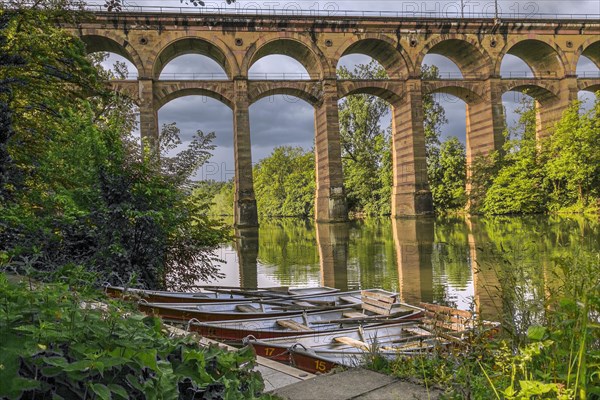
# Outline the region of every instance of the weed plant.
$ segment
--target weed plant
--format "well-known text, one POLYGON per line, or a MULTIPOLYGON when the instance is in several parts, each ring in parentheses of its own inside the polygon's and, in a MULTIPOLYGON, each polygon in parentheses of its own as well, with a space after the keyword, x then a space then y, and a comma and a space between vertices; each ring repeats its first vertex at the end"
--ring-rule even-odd
POLYGON ((500 265, 498 273, 503 313, 503 331, 494 337, 473 337, 464 347, 448 349, 437 349, 431 353, 413 357, 401 357, 389 362, 374 357, 368 367, 405 379, 418 379, 429 387, 441 388, 445 399, 600 399, 600 255, 577 250, 572 251, 555 257, 546 277, 536 282, 524 274, 528 270, 515 258, 504 258, 504 265, 500 265), (527 277, 529 284, 544 286, 535 288, 542 293, 541 307, 532 300, 528 290, 515 286, 515 282, 522 282, 527 277))
POLYGON ((261 375, 253 370, 255 357, 251 348, 243 348, 235 352, 225 351, 216 347, 200 347, 191 337, 171 338, 160 320, 137 313, 130 304, 106 298, 102 293, 80 284, 87 279, 81 269, 73 269, 69 272, 62 271, 63 278, 61 283, 39 284, 29 281, 17 283, 9 281, 8 276, 0 273, 0 398, 15 399, 191 399, 248 399, 260 397, 264 386, 261 375))

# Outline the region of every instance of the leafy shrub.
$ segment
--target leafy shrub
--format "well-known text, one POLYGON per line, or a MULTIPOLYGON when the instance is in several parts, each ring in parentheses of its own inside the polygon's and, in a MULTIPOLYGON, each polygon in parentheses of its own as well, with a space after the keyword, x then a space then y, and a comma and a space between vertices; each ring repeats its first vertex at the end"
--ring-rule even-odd
POLYGON ((171 338, 158 318, 144 316, 135 312, 129 304, 107 299, 100 293, 70 285, 89 278, 89 274, 79 275, 67 273, 69 284, 63 283, 45 285, 9 282, 6 274, 0 274, 0 390, 0 398, 18 399, 83 399, 250 399, 260 395, 264 387, 260 375, 253 371, 254 355, 250 347, 233 352, 224 351, 214 346, 202 348, 191 337, 171 338))

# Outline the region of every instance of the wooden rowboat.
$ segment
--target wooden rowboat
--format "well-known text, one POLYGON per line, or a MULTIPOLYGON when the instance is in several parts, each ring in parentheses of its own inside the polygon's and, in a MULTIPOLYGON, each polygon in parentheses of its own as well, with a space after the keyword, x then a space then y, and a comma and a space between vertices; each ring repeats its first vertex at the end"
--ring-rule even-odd
MULTIPOLYGON (((195 319, 200 322, 264 318, 265 317, 286 317, 296 315, 300 315, 305 312, 323 311, 353 307, 360 308, 362 304, 361 291, 352 291, 325 295, 311 296, 295 296, 279 299, 264 299, 251 301, 202 304, 195 303, 183 304, 150 303, 144 302, 139 303, 140 310, 148 314, 156 315, 166 319, 181 321, 188 321, 195 319)), ((381 289, 376 289, 372 291, 382 296, 395 296, 395 294, 381 289)))
POLYGON ((400 321, 417 319, 423 315, 424 309, 404 304, 404 307, 396 309, 394 314, 383 316, 367 310, 359 311, 354 308, 349 308, 291 315, 284 318, 280 317, 270 317, 253 319, 209 322, 194 322, 189 325, 189 330, 197 332, 203 337, 230 342, 241 342, 248 334, 257 339, 277 338, 298 335, 307 335, 338 330, 357 326, 359 324, 367 326, 395 323, 400 321))
POLYGON ((264 298, 287 298, 291 296, 306 296, 326 294, 338 292, 339 289, 324 287, 300 288, 286 288, 251 289, 239 288, 210 286, 200 287, 197 291, 192 293, 147 290, 109 286, 104 289, 110 297, 119 298, 126 297, 141 298, 148 302, 177 303, 215 303, 249 301, 258 300, 264 298))
POLYGON ((412 355, 431 350, 437 346, 445 345, 449 342, 418 326, 418 321, 408 321, 399 323, 356 328, 282 338, 258 340, 251 336, 245 339, 244 343, 252 346, 258 355, 281 362, 290 363, 300 369, 313 373, 326 373, 336 366, 345 366, 354 367, 364 362, 366 358, 375 354, 392 360, 399 355, 412 355))
POLYGON ((279 361, 291 363, 299 368, 312 373, 327 372, 338 365, 355 366, 364 361, 366 357, 376 355, 390 359, 403 355, 413 355, 442 346, 456 345, 463 346, 475 335, 489 335, 498 331, 500 325, 495 322, 477 320, 476 313, 433 304, 420 303, 425 310, 423 319, 393 324, 379 325, 327 332, 313 333, 309 335, 298 335, 291 337, 258 340, 251 335, 243 341, 252 345, 258 355, 279 361))

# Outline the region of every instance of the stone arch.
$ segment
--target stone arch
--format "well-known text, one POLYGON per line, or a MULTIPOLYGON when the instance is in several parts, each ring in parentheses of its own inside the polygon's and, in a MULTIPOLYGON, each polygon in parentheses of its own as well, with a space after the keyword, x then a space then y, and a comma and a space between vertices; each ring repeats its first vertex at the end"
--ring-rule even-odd
POLYGON ((489 75, 492 69, 492 60, 488 54, 476 40, 465 35, 441 35, 436 36, 424 45, 423 49, 420 51, 415 64, 415 68, 420 68, 426 55, 429 54, 436 54, 446 57, 455 63, 463 74, 463 78, 468 78, 469 76, 484 77, 489 75))
POLYGON ((249 90, 250 104, 251 105, 268 96, 282 95, 289 96, 303 100, 313 106, 317 105, 320 101, 320 100, 317 94, 307 91, 306 88, 300 87, 294 87, 277 86, 273 87, 256 87, 249 90))
POLYGON ((564 54, 553 40, 537 38, 535 39, 515 39, 507 43, 499 54, 495 68, 495 75, 500 76, 500 71, 503 58, 506 54, 510 54, 519 58, 525 62, 532 70, 536 78, 545 77, 555 77, 559 78, 565 76, 567 63, 564 54))
POLYGON ((521 84, 515 83, 515 84, 507 86, 503 89, 502 95, 510 91, 523 93, 523 92, 537 101, 541 104, 545 104, 553 101, 558 99, 558 94, 556 88, 549 86, 543 86, 539 84, 526 84, 528 83, 521 84))
POLYGON ((136 50, 130 45, 128 41, 113 35, 84 34, 79 37, 85 43, 88 54, 96 52, 110 52, 122 56, 133 64, 137 69, 138 76, 144 72, 143 64, 136 50))
POLYGON ((352 95, 365 94, 375 96, 383 100, 384 100, 392 106, 397 105, 402 101, 402 95, 384 86, 370 85, 360 85, 354 84, 342 88, 339 93, 339 99, 342 99, 348 96, 352 95))
POLYGON ((465 86, 460 86, 453 83, 449 85, 435 85, 428 88, 424 86, 423 94, 438 94, 438 93, 451 95, 456 97, 462 100, 467 104, 479 103, 483 101, 483 97, 482 93, 478 93, 469 87, 465 86))
POLYGON ((235 59, 228 48, 225 45, 219 44, 205 38, 193 37, 182 37, 174 40, 164 46, 156 56, 154 60, 152 75, 155 79, 158 79, 162 71, 167 64, 174 59, 180 56, 188 54, 196 54, 205 56, 211 59, 221 66, 229 78, 232 78, 234 74, 234 67, 235 59))
POLYGON ((579 91, 583 91, 590 92, 595 94, 595 93, 600 91, 600 85, 597 81, 593 82, 588 82, 584 81, 579 84, 578 90, 579 88, 579 91))
POLYGON ((395 41, 384 35, 372 35, 374 36, 356 37, 349 39, 339 48, 335 55, 336 67, 342 57, 352 54, 363 54, 371 57, 382 65, 385 69, 389 77, 393 79, 405 78, 409 75, 409 71, 413 70, 413 66, 411 61, 402 47, 395 41))
POLYGON ((218 100, 233 110, 233 102, 223 94, 206 88, 197 87, 195 88, 191 88, 176 88, 161 95, 155 97, 155 102, 156 110, 157 112, 166 104, 178 98, 189 96, 206 96, 218 100))
POLYGON ((246 55, 242 64, 242 74, 247 76, 249 71, 253 64, 262 58, 271 55, 283 55, 291 57, 303 65, 309 74, 311 79, 318 79, 323 76, 324 70, 323 62, 325 58, 318 48, 312 42, 308 42, 297 36, 287 36, 268 39, 260 39, 251 46, 246 55))
POLYGON ((577 65, 581 56, 584 56, 591 60, 596 66, 596 67, 600 68, 600 42, 597 38, 593 38, 586 41, 577 51, 576 56, 574 60, 574 65, 571 66, 572 71, 576 71, 577 65))

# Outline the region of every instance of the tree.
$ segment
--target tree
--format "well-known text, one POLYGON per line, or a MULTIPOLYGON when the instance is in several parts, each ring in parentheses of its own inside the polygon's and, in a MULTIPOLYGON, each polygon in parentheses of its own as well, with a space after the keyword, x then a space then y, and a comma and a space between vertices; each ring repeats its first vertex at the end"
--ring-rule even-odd
POLYGON ((266 216, 291 216, 306 217, 313 214, 314 210, 315 176, 314 151, 305 152, 301 147, 282 146, 275 148, 270 156, 260 161, 254 168, 254 185, 259 215, 266 216))
MULTIPOLYGON (((341 104, 339 108, 340 136, 346 193, 350 211, 359 212, 375 215, 389 213, 391 194, 391 145, 390 128, 383 128, 380 124, 383 117, 389 113, 389 104, 376 96, 362 94, 348 96, 341 104)), ((342 66, 338 71, 339 77, 343 79, 382 79, 387 78, 387 73, 377 62, 373 61, 369 64, 356 66, 352 72, 342 66)))
POLYGON ((524 98, 520 106, 516 111, 520 114, 518 126, 505 133, 506 140, 504 147, 504 155, 500 160, 500 168, 487 190, 481 211, 490 214, 498 214, 537 213, 545 211, 546 195, 544 185, 543 163, 536 139, 536 107, 532 100, 524 98))
POLYGON ((583 115, 579 114, 580 102, 574 102, 565 113, 557 125, 553 135, 548 138, 544 144, 547 160, 544 169, 552 190, 550 208, 554 210, 575 205, 581 210, 596 204, 600 198, 600 140, 600 93, 598 91, 594 107, 583 115))
MULTIPOLYGON (((193 187, 188 177, 209 157, 213 135, 198 134, 190 147, 175 158, 157 160, 155 152, 148 152, 129 135, 134 122, 131 100, 111 91, 104 90, 103 76, 87 58, 83 43, 54 26, 50 13, 26 9, 21 12, 1 13, 9 19, 3 22, 2 62, 0 79, 5 88, 0 95, 0 103, 7 112, 2 119, 3 158, 5 175, 3 189, 6 201, 0 202, 0 263, 19 272, 39 271, 49 273, 67 265, 81 265, 97 274, 99 281, 122 285, 137 277, 145 287, 163 288, 170 284, 178 288, 215 275, 219 272, 210 262, 213 248, 227 236, 206 216, 208 205, 189 197, 193 187), (9 55, 19 55, 19 62, 6 61, 9 55)), ((178 131, 174 125, 168 125, 161 135, 160 144, 163 153, 178 143, 178 131)))
POLYGON ((452 137, 442 143, 439 151, 432 152, 428 161, 428 167, 429 183, 431 190, 435 208, 439 212, 461 209, 466 205, 466 152, 465 147, 456 137, 452 137))

